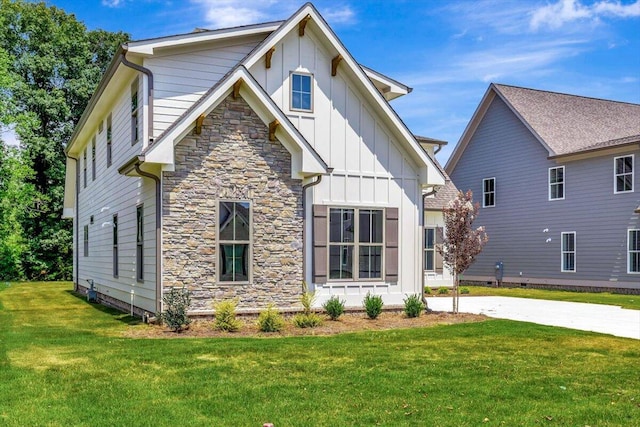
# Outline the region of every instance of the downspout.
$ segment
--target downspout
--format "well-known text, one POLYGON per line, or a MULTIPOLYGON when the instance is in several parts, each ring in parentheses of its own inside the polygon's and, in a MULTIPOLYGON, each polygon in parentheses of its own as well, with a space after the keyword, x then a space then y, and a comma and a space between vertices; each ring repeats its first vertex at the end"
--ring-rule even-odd
POLYGON ((436 154, 440 151, 441 151, 442 147, 442 145, 440 144, 438 144, 437 148, 434 149, 434 158, 436 154))
POLYGON ((131 62, 126 59, 127 48, 123 46, 123 51, 120 57, 122 64, 137 71, 144 73, 148 78, 148 92, 147 96, 148 100, 148 120, 149 138, 149 142, 153 142, 154 129, 153 124, 153 102, 154 80, 153 73, 149 69, 139 65, 131 62))
POLYGON ((76 173, 75 174, 76 185, 75 192, 75 233, 76 238, 75 245, 75 254, 76 258, 75 262, 76 266, 75 271, 76 271, 76 275, 74 283, 74 291, 77 292, 78 290, 79 276, 79 192, 79 169, 78 167, 79 159, 71 156, 67 154, 67 157, 74 160, 76 173))
MULTIPOLYGON (((303 255, 303 281, 306 280, 307 267, 306 258, 307 247, 306 228, 307 219, 306 210, 306 192, 308 188, 318 185, 322 180, 323 175, 318 175, 316 180, 307 184, 302 187, 302 199, 303 221, 303 255)), ((326 173, 330 174, 333 172, 333 168, 328 168, 326 173)), ((303 283, 303 287, 305 286, 303 283)))
POLYGON ((155 219, 156 241, 156 316, 160 315, 162 309, 161 304, 161 261, 162 257, 161 238, 161 210, 162 206, 161 193, 161 181, 159 177, 150 173, 140 169, 140 163, 145 158, 140 155, 139 160, 134 166, 136 171, 140 176, 152 179, 155 183, 156 211, 155 219))

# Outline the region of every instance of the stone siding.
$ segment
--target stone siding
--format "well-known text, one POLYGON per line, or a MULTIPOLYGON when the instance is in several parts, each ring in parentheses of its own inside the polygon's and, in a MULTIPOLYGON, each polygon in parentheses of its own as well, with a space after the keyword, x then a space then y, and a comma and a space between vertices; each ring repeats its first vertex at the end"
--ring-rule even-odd
POLYGON ((262 308, 271 302, 281 308, 295 306, 301 294, 303 277, 302 238, 303 221, 302 210, 302 181, 291 179, 291 155, 279 142, 268 141, 268 128, 242 98, 234 100, 230 95, 204 120, 200 136, 192 132, 175 146, 175 172, 163 172, 163 286, 165 291, 174 286, 186 286, 192 293, 191 310, 211 310, 214 303, 224 299, 238 298, 240 308, 262 308), (251 202, 253 242, 250 262, 251 280, 249 284, 217 284, 217 205, 220 200, 251 202))

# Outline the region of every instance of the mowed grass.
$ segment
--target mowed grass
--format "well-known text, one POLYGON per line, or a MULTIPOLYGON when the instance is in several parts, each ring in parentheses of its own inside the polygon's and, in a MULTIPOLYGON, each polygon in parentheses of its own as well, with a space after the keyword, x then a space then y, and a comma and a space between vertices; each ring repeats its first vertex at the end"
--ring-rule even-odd
POLYGON ((640 295, 613 294, 604 292, 600 293, 561 291, 559 290, 548 290, 528 288, 500 288, 477 286, 467 286, 470 291, 470 296, 501 296, 540 299, 589 303, 620 306, 623 308, 640 310, 640 295))
POLYGON ((0 425, 87 426, 146 425, 259 426, 268 421, 280 426, 420 425, 429 426, 530 426, 551 425, 640 426, 640 341, 502 320, 425 328, 349 334, 329 337, 194 339, 132 339, 123 337, 128 328, 145 328, 128 316, 89 304, 70 292, 70 283, 17 283, 0 290, 0 425))

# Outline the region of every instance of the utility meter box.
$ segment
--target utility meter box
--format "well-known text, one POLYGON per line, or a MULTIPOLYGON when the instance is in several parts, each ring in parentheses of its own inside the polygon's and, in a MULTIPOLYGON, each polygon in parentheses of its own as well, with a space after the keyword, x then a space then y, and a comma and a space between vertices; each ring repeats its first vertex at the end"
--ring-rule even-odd
POLYGON ((499 287, 500 284, 501 285, 503 279, 504 271, 504 266, 502 261, 499 261, 495 263, 495 277, 499 287))

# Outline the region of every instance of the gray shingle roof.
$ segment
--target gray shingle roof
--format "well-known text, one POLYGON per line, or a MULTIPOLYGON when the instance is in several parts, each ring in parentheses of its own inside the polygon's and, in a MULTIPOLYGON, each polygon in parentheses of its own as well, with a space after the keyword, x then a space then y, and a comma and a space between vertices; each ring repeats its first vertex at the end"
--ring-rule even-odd
POLYGON ((441 210, 448 202, 456 197, 459 191, 453 182, 436 159, 433 159, 434 163, 441 171, 445 178, 445 185, 437 191, 433 197, 426 197, 424 200, 424 210, 441 210))
POLYGON ((502 96, 549 148, 553 151, 553 155, 561 155, 631 143, 640 140, 640 105, 531 89, 498 84, 494 84, 496 91, 502 96))

